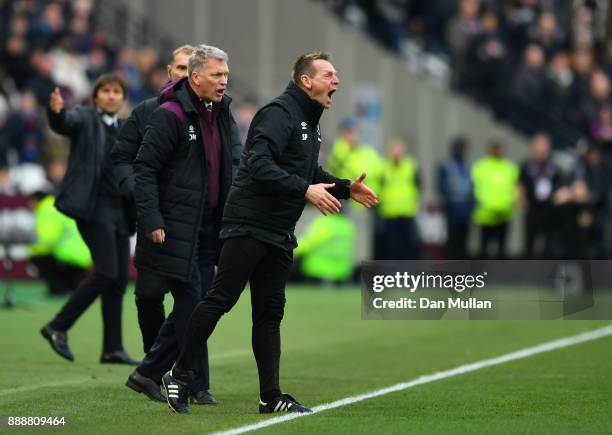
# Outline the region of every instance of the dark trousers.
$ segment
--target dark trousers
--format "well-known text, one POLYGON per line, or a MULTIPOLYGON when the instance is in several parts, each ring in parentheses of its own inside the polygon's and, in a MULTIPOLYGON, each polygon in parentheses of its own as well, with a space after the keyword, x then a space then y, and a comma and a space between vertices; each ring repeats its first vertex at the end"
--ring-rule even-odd
MULTIPOLYGON (((187 282, 171 279, 166 280, 174 301, 173 310, 164 321, 151 348, 140 365, 137 369, 139 373, 161 384, 161 378, 172 366, 178 355, 187 326, 188 319, 196 306, 208 292, 211 284, 217 259, 218 241, 218 227, 213 221, 207 221, 200 229, 197 245, 197 255, 193 266, 192 279, 187 282)), ((199 345, 201 356, 197 362, 198 372, 198 377, 193 380, 190 387, 195 392, 210 389, 208 354, 206 345, 203 340, 199 345)))
POLYGON ((445 255, 446 259, 459 260, 467 259, 468 256, 467 251, 467 243, 470 225, 469 221, 458 221, 449 219, 447 222, 447 241, 445 247, 445 255))
POLYGON ((383 249, 381 253, 383 255, 378 259, 385 260, 407 260, 419 258, 419 239, 416 224, 414 218, 410 217, 400 217, 402 218, 383 219, 383 230, 382 241, 383 249))
POLYGON ((248 281, 251 289, 252 321, 252 346, 258 369, 261 399, 267 401, 280 395, 279 370, 281 349, 280 332, 280 324, 284 314, 285 298, 285 287, 292 263, 292 251, 287 251, 249 237, 240 237, 226 240, 221 251, 218 273, 208 294, 195 310, 190 318, 187 331, 180 355, 173 370, 173 374, 184 381, 190 381, 197 372, 197 364, 202 352, 202 344, 208 340, 221 316, 232 308, 238 300, 248 281))
MULTIPOLYGON (((119 222, 117 217, 98 222, 77 220, 77 225, 80 233, 91 252, 94 265, 94 270, 79 286, 72 294, 60 311, 50 323, 51 327, 56 330, 65 331, 71 328, 76 321, 94 301, 97 297, 101 295, 103 326, 103 353, 123 350, 121 324, 123 296, 128 279, 129 243, 129 236, 123 225, 119 222)), ((111 210, 107 210, 110 214, 115 213, 111 210)))
POLYGON ((525 251, 524 255, 526 259, 550 258, 551 254, 551 235, 554 229, 555 222, 551 217, 551 213, 546 209, 539 210, 537 209, 529 209, 526 216, 525 229, 525 251), (535 248, 538 240, 542 240, 542 249, 536 253, 535 248))
POLYGON ((39 278, 44 281, 48 288, 49 294, 54 295, 66 295, 75 290, 78 286, 87 276, 88 270, 83 268, 61 262, 51 255, 32 256, 28 261, 37 267, 39 278))
POLYGON ((502 259, 506 258, 506 239, 508 226, 508 222, 491 226, 481 226, 480 251, 480 259, 487 259, 491 258, 502 259), (491 244, 495 245, 497 253, 493 255, 489 255, 489 248, 491 244))
POLYGON ((158 276, 143 270, 139 270, 137 276, 135 288, 135 299, 137 310, 137 316, 143 340, 143 348, 145 354, 149 352, 166 318, 164 307, 164 298, 165 294, 168 290, 168 283, 166 278, 158 276))

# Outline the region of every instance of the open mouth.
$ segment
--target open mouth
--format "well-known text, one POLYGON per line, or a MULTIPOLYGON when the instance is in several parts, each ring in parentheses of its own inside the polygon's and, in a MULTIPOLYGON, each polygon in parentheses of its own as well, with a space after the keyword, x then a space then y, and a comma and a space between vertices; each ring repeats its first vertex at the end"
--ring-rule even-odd
POLYGON ((335 89, 330 91, 329 90, 328 95, 327 93, 329 99, 331 100, 333 95, 336 91, 335 89))

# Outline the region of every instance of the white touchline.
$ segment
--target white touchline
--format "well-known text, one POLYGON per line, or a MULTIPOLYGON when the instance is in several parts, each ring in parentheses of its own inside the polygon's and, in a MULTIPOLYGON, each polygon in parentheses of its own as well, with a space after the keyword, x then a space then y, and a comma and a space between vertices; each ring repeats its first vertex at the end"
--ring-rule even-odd
POLYGON ((408 389, 416 386, 493 366, 543 353, 612 335, 612 324, 605 327, 576 335, 558 339, 496 357, 467 364, 451 369, 431 374, 421 376, 413 380, 359 395, 345 398, 333 402, 320 405, 312 408, 313 414, 302 414, 294 413, 272 418, 256 423, 214 433, 213 435, 235 435, 257 430, 287 421, 312 415, 316 413, 352 404, 391 393, 408 389))

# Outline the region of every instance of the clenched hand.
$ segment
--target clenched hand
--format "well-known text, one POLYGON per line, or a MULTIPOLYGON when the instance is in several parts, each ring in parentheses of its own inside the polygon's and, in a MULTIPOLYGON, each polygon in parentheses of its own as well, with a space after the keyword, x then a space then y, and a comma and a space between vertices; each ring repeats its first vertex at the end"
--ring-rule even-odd
POLYGON ((158 228, 149 233, 147 236, 150 240, 157 244, 163 244, 165 241, 165 232, 163 228, 158 228))

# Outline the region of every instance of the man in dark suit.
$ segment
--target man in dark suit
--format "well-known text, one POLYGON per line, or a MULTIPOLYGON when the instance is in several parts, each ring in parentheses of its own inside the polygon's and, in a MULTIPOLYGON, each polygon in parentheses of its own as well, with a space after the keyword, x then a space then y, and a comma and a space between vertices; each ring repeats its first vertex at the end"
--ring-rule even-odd
POLYGON ((101 295, 103 323, 103 347, 100 362, 104 363, 139 364, 123 350, 121 327, 122 303, 128 278, 129 236, 134 229, 125 213, 124 201, 113 175, 110 153, 119 129, 119 120, 117 115, 125 100, 125 85, 119 77, 107 74, 99 77, 94 86, 92 94, 94 107, 78 106, 69 110, 65 109, 60 91, 57 87, 51 95, 48 115, 51 128, 56 132, 71 137, 71 148, 67 170, 55 203, 58 210, 75 219, 79 230, 91 253, 95 270, 80 284, 60 311, 40 332, 62 358, 74 361, 74 355, 68 346, 66 333, 97 297, 101 295))

